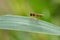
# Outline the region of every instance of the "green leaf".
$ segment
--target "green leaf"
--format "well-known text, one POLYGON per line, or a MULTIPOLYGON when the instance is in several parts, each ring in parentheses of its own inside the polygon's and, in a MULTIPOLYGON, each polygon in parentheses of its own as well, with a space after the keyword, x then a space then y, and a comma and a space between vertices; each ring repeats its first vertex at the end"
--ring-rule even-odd
POLYGON ((15 30, 20 31, 32 32, 36 33, 40 33, 53 35, 60 35, 60 27, 54 25, 50 23, 40 20, 34 18, 21 16, 11 15, 2 15, 4 16, 0 16, 0 29, 15 30))

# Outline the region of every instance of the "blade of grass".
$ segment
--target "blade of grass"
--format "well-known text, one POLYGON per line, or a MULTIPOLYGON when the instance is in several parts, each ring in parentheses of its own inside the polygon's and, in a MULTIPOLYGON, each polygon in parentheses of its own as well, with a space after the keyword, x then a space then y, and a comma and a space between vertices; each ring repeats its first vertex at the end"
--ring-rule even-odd
POLYGON ((6 15, 4 16, 0 16, 0 29, 4 29, 13 30, 23 31, 30 32, 40 33, 53 35, 60 35, 60 27, 58 27, 50 23, 40 20, 34 19, 29 17, 19 16, 7 15, 9 16, 6 15))

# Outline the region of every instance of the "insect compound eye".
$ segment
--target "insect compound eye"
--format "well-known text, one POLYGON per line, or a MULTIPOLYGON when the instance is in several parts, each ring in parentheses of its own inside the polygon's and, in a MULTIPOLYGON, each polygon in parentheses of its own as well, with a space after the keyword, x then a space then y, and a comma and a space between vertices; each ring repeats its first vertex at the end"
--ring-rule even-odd
POLYGON ((35 14, 32 15, 35 16, 35 14))
POLYGON ((32 12, 31 14, 30 12, 30 16, 33 16, 32 12))
POLYGON ((31 13, 30 12, 30 16, 35 16, 35 14, 31 13))

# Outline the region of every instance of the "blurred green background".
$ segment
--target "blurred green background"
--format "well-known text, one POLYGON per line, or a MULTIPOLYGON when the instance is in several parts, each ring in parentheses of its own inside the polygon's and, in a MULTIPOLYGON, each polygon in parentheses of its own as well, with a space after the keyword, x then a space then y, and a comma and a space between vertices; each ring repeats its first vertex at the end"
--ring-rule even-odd
MULTIPOLYGON (((29 17, 29 13, 31 12, 40 13, 38 14, 43 14, 45 15, 41 18, 38 19, 43 20, 54 24, 60 26, 60 0, 0 0, 0 15, 4 15, 9 14, 7 15, 11 14, 14 15, 25 16, 29 17)), ((20 31, 22 32, 17 31, 13 31, 9 30, 7 32, 3 30, 0 30, 0 40, 60 40, 60 37, 58 36, 50 35, 42 34, 34 33, 24 32, 20 31), (6 34, 5 35, 5 33, 6 33, 6 34), (3 36, 3 34, 4 34, 4 35, 3 36)))

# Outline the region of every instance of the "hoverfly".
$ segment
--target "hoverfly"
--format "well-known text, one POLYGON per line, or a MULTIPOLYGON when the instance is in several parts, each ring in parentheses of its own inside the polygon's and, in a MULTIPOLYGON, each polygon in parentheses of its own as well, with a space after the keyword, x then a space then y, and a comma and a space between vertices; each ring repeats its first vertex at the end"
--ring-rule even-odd
POLYGON ((42 14, 34 13, 30 13, 30 16, 33 17, 42 17, 44 15, 42 14))
POLYGON ((31 21, 33 23, 37 23, 37 25, 39 21, 37 20, 34 21, 34 19, 41 19, 43 16, 43 14, 34 13, 30 13, 30 17, 32 18, 31 21))

